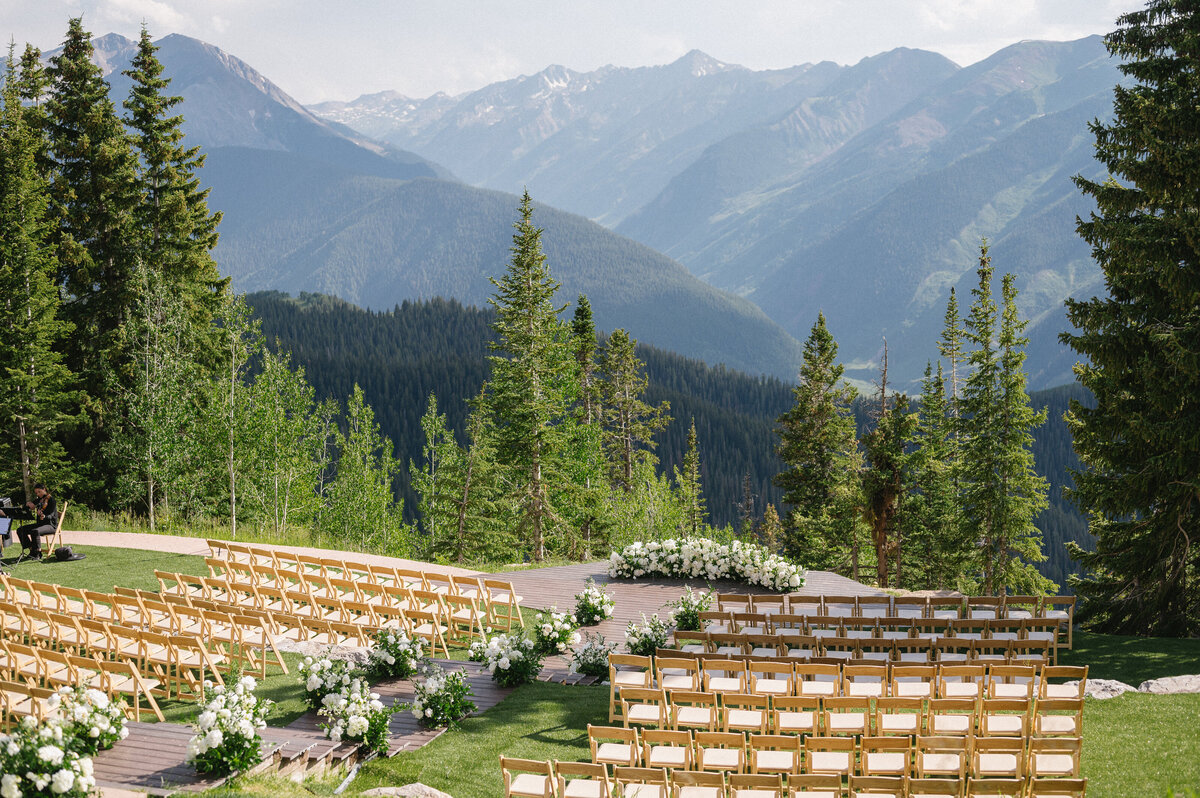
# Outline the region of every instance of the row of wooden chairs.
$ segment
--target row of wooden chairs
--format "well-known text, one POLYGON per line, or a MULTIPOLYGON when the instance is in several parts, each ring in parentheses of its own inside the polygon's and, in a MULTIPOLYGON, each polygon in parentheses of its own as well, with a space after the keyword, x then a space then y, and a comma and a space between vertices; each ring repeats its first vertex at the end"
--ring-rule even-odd
POLYGON ((922 796, 926 798, 995 798, 1086 798, 1086 779, 1048 778, 1009 779, 1001 778, 954 778, 850 775, 845 781, 836 773, 786 774, 778 773, 728 773, 720 771, 691 771, 661 768, 518 759, 500 756, 505 798, 849 798, 922 796))
POLYGON ((808 595, 800 593, 769 594, 716 593, 716 607, 721 610, 781 613, 877 616, 895 615, 908 617, 979 618, 1021 618, 1042 617, 1073 621, 1074 596, 1044 596, 1022 595, 992 596, 893 596, 885 594, 869 595, 808 595))
POLYGON ((778 633, 788 635, 883 637, 891 639, 952 637, 1021 639, 1030 637, 1056 641, 1061 623, 1056 619, 1038 618, 915 618, 899 616, 850 616, 751 612, 705 611, 699 615, 704 631, 714 633, 743 632, 761 634, 778 633))
MULTIPOLYGON (((233 569, 241 578, 285 580, 305 580, 307 576, 314 575, 356 583, 363 591, 368 584, 378 587, 402 587, 464 597, 476 600, 487 614, 488 625, 510 631, 514 624, 525 627, 520 611, 520 597, 511 583, 484 575, 452 575, 438 572, 358 562, 338 558, 320 557, 265 547, 208 540, 213 559, 224 561, 223 569, 233 569), (252 566, 249 574, 239 566, 252 566), (273 569, 272 575, 265 567, 273 569)), ((211 571, 218 565, 206 559, 211 571)), ((210 575, 220 575, 214 571, 210 575)))
POLYGON ((891 638, 879 636, 820 636, 779 633, 761 634, 739 633, 677 632, 672 633, 672 643, 683 653, 700 655, 708 654, 767 657, 805 661, 821 659, 853 660, 858 659, 886 662, 922 663, 1008 661, 1057 662, 1057 652, 1053 640, 1042 638, 1027 639, 950 637, 927 638, 922 636, 891 638))
POLYGON ((126 660, 110 660, 92 656, 16 643, 0 637, 0 681, 7 686, 0 697, 0 726, 29 714, 39 720, 45 719, 47 707, 42 700, 46 695, 35 690, 54 690, 64 686, 80 686, 96 689, 114 699, 123 696, 131 697, 125 711, 135 720, 140 720, 142 700, 146 702, 160 722, 164 719, 153 693, 160 685, 158 680, 143 675, 133 662, 126 660))
POLYGON ((1079 778, 1082 741, 1080 737, 1039 738, 966 736, 870 737, 850 738, 812 735, 802 739, 794 736, 678 730, 642 730, 588 725, 588 736, 592 762, 599 764, 729 772, 832 773, 840 775, 945 777, 961 779, 967 776, 1005 778, 1044 777, 1079 778))
POLYGON ((873 698, 857 696, 808 697, 726 693, 719 694, 628 688, 620 698, 620 717, 626 728, 655 725, 659 729, 839 736, 913 736, 923 734, 1001 736, 1076 736, 1081 734, 1083 699, 1065 699, 873 698))
POLYGON ((98 621, 172 635, 196 637, 208 649, 244 666, 265 676, 268 665, 276 665, 286 673, 288 669, 276 644, 274 625, 270 619, 249 615, 230 607, 212 606, 201 608, 175 606, 168 598, 155 593, 118 587, 112 594, 12 578, 0 579, 0 589, 4 590, 2 599, 21 609, 14 615, 11 611, 3 614, 5 628, 11 627, 37 642, 50 624, 45 618, 46 612, 61 615, 55 634, 70 637, 69 622, 98 621))
POLYGON ((610 721, 618 717, 620 693, 627 689, 650 689, 721 693, 729 692, 776 696, 826 697, 969 698, 1083 698, 1087 682, 1087 667, 992 663, 935 665, 822 663, 798 662, 777 659, 646 656, 613 653, 609 655, 610 721))
POLYGON ((160 684, 150 692, 161 696, 200 697, 206 678, 222 684, 221 669, 229 670, 230 658, 222 652, 211 650, 200 638, 127 626, 14 605, 0 601, 0 616, 5 619, 4 638, 11 643, 25 644, 32 647, 133 663, 141 673, 160 684), (24 617, 24 625, 19 633, 14 633, 9 620, 24 617))
POLYGON ((388 588, 390 599, 384 603, 373 603, 320 595, 304 591, 286 591, 275 587, 247 585, 216 577, 199 577, 205 586, 204 592, 189 589, 193 579, 181 574, 155 571, 161 587, 160 595, 195 605, 206 602, 265 614, 286 627, 289 633, 303 636, 313 623, 332 624, 337 633, 345 637, 340 643, 368 647, 370 635, 374 630, 392 628, 423 638, 435 652, 439 649, 448 657, 448 640, 467 645, 472 639, 481 639, 484 633, 484 616, 472 599, 404 588, 388 588))

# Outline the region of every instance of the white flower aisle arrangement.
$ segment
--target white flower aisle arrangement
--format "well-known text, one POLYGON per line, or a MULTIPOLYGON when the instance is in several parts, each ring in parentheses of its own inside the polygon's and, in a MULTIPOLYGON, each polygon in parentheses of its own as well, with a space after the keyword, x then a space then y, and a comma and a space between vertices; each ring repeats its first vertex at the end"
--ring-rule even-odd
POLYGON ((685 631, 696 631, 700 629, 700 614, 709 610, 711 606, 713 594, 709 590, 694 591, 688 585, 680 598, 667 604, 672 608, 668 617, 678 630, 685 631))
POLYGON ((497 684, 503 687, 513 687, 530 682, 536 679, 541 669, 542 657, 534 641, 523 635, 510 635, 500 634, 489 639, 486 644, 480 641, 472 642, 469 658, 473 661, 484 663, 487 670, 497 684))
POLYGON ((635 579, 643 577, 693 578, 740 581, 781 592, 800 589, 805 583, 802 569, 758 545, 735 540, 728 544, 719 543, 707 538, 682 538, 648 543, 636 542, 617 552, 612 552, 609 559, 609 576, 635 579))
POLYGON ((390 716, 400 708, 384 707, 377 693, 372 693, 366 681, 356 676, 338 690, 324 696, 318 714, 328 720, 323 726, 327 737, 335 742, 344 740, 360 742, 377 753, 385 753, 388 746, 388 724, 390 716))
POLYGON ((590 626, 612 617, 615 605, 615 600, 610 594, 597 586, 590 576, 586 581, 584 590, 576 595, 575 620, 579 626, 590 626))
POLYGON ((199 773, 223 776, 248 770, 261 761, 261 738, 257 732, 266 726, 266 717, 273 702, 254 696, 257 683, 253 676, 244 676, 231 688, 205 681, 201 712, 193 725, 194 735, 188 743, 188 760, 199 773))
POLYGON ((648 618, 643 612, 641 624, 631 621, 627 626, 625 634, 626 638, 626 646, 630 654, 642 656, 653 656, 658 649, 667 647, 671 627, 656 614, 648 618))
POLYGON ((354 677, 354 666, 347 660, 331 656, 327 651, 323 655, 316 657, 306 656, 299 664, 297 670, 305 692, 305 699, 310 709, 319 710, 326 695, 337 692, 349 685, 354 677))
POLYGON ((573 646, 579 643, 580 638, 573 618, 565 613, 559 613, 553 605, 549 610, 538 613, 532 626, 534 633, 534 641, 540 654, 544 656, 565 653, 573 646))
POLYGON ((413 702, 405 706, 423 726, 433 728, 445 726, 454 727, 463 718, 475 711, 477 705, 469 699, 472 689, 463 670, 449 672, 431 663, 426 672, 426 678, 415 686, 415 697, 413 702))
POLYGON ((62 687, 50 699, 51 704, 57 706, 57 719, 62 727, 64 736, 72 738, 77 742, 72 748, 82 755, 90 756, 100 751, 109 749, 117 742, 128 737, 125 712, 126 704, 124 700, 112 701, 109 696, 99 690, 80 687, 62 687))
POLYGON ((421 638, 410 638, 405 632, 388 629, 380 629, 373 638, 373 645, 369 654, 369 666, 373 673, 383 678, 394 678, 407 679, 416 674, 424 657, 423 644, 421 638))
POLYGON ((0 797, 11 798, 85 798, 95 785, 92 758, 78 752, 79 738, 64 730, 64 725, 56 715, 39 725, 32 717, 23 718, 11 735, 0 734, 0 797))
POLYGON ((609 672, 608 661, 609 654, 617 648, 616 643, 607 643, 603 635, 597 634, 585 633, 583 644, 575 648, 569 668, 570 672, 576 672, 602 679, 606 678, 609 672))

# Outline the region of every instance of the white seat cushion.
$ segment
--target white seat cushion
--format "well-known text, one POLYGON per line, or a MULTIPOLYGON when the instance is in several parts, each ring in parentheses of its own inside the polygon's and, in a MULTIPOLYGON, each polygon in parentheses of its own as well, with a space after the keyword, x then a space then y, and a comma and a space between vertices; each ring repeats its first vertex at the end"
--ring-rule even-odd
POLYGON ((700 751, 700 761, 703 769, 736 769, 740 767, 741 761, 740 756, 741 752, 735 749, 717 748, 705 748, 700 751))
POLYGON ((866 729, 866 717, 865 713, 853 712, 834 712, 829 714, 827 722, 828 724, 828 731, 832 734, 837 732, 860 731, 866 729))
POLYGON ((925 681, 905 681, 895 683, 894 689, 896 697, 913 698, 927 698, 932 696, 933 686, 931 682, 925 681))
POLYGON ((836 695, 836 684, 833 682, 821 681, 802 681, 800 684, 800 695, 805 696, 832 696, 836 695))
POLYGON ((628 720, 632 722, 647 723, 658 723, 661 719, 660 709, 657 705, 645 704, 629 704, 628 713, 628 720))
POLYGON ((751 788, 739 788, 732 791, 733 798, 777 798, 778 793, 773 790, 767 790, 751 788))
POLYGON ((1039 717, 1039 724, 1040 731, 1044 734, 1067 735, 1073 735, 1077 733, 1075 716, 1071 715, 1044 715, 1039 717))
POLYGON ((896 714, 883 714, 879 716, 881 731, 890 732, 896 732, 915 733, 919 730, 920 715, 916 713, 900 713, 896 714))
POLYGON ((756 753, 757 767, 759 771, 774 772, 792 772, 796 764, 796 756, 794 751, 787 751, 761 750, 756 753))
POLYGON ((791 691, 790 679, 758 678, 754 684, 755 692, 760 694, 777 695, 789 695, 791 691))
POLYGON ((677 798, 724 798, 725 794, 723 788, 708 786, 684 786, 677 791, 677 798))
POLYGON ((883 693, 883 687, 882 682, 852 682, 847 685, 848 689, 848 695, 854 697, 880 697, 883 693))
POLYGON ((801 731, 812 731, 815 725, 815 713, 811 711, 797 712, 780 711, 777 717, 778 728, 775 733, 785 733, 801 731))
POLYGON ((665 787, 658 785, 636 784, 625 784, 621 793, 624 798, 668 798, 669 794, 665 787))
POLYGON ((1006 753, 980 753, 978 757, 978 768, 980 775, 995 775, 999 776, 1015 774, 1017 765, 1017 755, 1006 753))
POLYGON ((977 698, 980 694, 980 685, 976 682, 945 682, 943 688, 943 692, 946 698, 977 698))
POLYGON ((1078 685, 1052 684, 1046 684, 1044 688, 1046 698, 1076 698, 1080 696, 1078 685))
POLYGON ((810 772, 825 773, 833 772, 840 773, 849 773, 851 753, 838 751, 814 751, 810 753, 809 768, 810 772))
POLYGON ((675 746, 655 746, 650 749, 649 759, 646 766, 651 767, 681 768, 686 765, 688 749, 675 746))
POLYGON ((1037 753, 1033 754, 1034 775, 1039 776, 1049 775, 1054 776, 1073 774, 1075 768, 1073 757, 1068 754, 1046 753, 1037 753))
POLYGON ((642 671, 617 671, 613 676, 613 684, 618 687, 624 686, 639 687, 647 687, 649 684, 649 673, 642 671))
POLYGON ((966 715, 946 714, 933 714, 931 718, 932 733, 966 734, 972 729, 972 718, 966 715))
POLYGON ((921 753, 921 766, 924 771, 939 774, 958 773, 962 762, 960 753, 948 753, 934 752, 932 753, 921 753))
POLYGON ((864 753, 865 765, 867 773, 887 775, 907 773, 907 753, 887 751, 881 752, 869 752, 864 753))
POLYGON ((1022 736, 1024 731, 1024 726, 1023 717, 1018 715, 988 715, 986 718, 986 727, 989 734, 997 734, 1007 736, 1022 736))
POLYGON ((566 783, 566 787, 563 793, 563 798, 603 798, 604 794, 603 789, 603 784, 600 780, 580 779, 574 779, 566 783))
POLYGON ((520 773, 513 777, 510 791, 513 795, 530 796, 542 796, 548 793, 549 776, 527 773, 520 773))
POLYGON ((631 745, 622 743, 605 742, 598 744, 596 758, 597 762, 614 763, 619 763, 624 764, 637 761, 633 754, 634 750, 631 745))
POLYGON ((730 709, 727 715, 728 722, 731 727, 744 728, 750 727, 755 728, 761 727, 765 718, 765 712, 758 710, 730 709))
POLYGON ((1015 698, 1019 699, 1026 698, 1031 694, 1031 686, 1029 683, 1021 684, 1014 684, 994 683, 990 690, 992 697, 997 698, 1015 698))
POLYGON ((677 724, 682 724, 691 726, 702 725, 707 726, 714 723, 714 709, 706 707, 699 707, 677 706, 675 710, 676 713, 675 718, 677 724))
POLYGON ((692 675, 670 675, 663 673, 661 680, 661 687, 666 690, 693 690, 695 687, 695 681, 692 675))
POLYGON ((741 692, 743 689, 741 679, 732 677, 710 677, 708 692, 741 692))

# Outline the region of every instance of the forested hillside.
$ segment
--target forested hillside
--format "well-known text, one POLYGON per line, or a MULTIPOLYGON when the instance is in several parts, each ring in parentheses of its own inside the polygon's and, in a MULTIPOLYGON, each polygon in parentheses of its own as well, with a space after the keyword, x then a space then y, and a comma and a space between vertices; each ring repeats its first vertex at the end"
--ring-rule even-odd
MULTIPOLYGON (((304 367, 318 397, 347 395, 357 381, 374 409, 383 432, 393 440, 399 460, 419 459, 423 440, 420 423, 429 393, 436 393, 449 425, 461 436, 467 413, 466 400, 476 395, 486 376, 487 345, 492 336, 492 312, 445 299, 404 303, 387 312, 366 311, 333 297, 305 293, 294 299, 276 291, 248 296, 267 338, 292 351, 295 363, 304 367)), ((690 421, 694 418, 699 438, 705 493, 713 524, 737 524, 748 474, 754 514, 759 516, 768 501, 779 507, 779 491, 770 481, 782 469, 776 454, 775 420, 793 404, 791 386, 775 378, 755 378, 721 367, 711 368, 698 361, 652 347, 640 346, 637 353, 646 363, 649 402, 670 401, 673 422, 657 435, 660 464, 668 469, 682 461, 690 421)), ((1048 559, 1040 565, 1041 572, 1065 588, 1065 575, 1075 569, 1064 548, 1065 540, 1089 541, 1084 520, 1062 496, 1068 468, 1077 464, 1062 415, 1070 398, 1082 395, 1077 385, 1071 385, 1032 394, 1033 406, 1048 408, 1048 422, 1035 433, 1034 452, 1038 471, 1050 481, 1049 507, 1039 518, 1048 559)), ((400 489, 409 518, 416 501, 405 472, 400 475, 400 489)), ((860 431, 869 425, 867 409, 861 399, 855 408, 860 431)))

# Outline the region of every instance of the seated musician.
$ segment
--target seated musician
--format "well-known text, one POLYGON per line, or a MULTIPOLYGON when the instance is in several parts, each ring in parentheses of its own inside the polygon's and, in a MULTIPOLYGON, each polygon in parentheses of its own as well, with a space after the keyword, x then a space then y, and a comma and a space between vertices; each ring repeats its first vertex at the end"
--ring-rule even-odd
POLYGON ((45 535, 52 535, 57 527, 58 515, 57 505, 54 498, 42 483, 37 483, 34 488, 35 499, 26 505, 33 514, 33 523, 23 525, 17 528, 17 534, 23 550, 29 550, 29 556, 34 559, 41 559, 40 536, 45 535))

